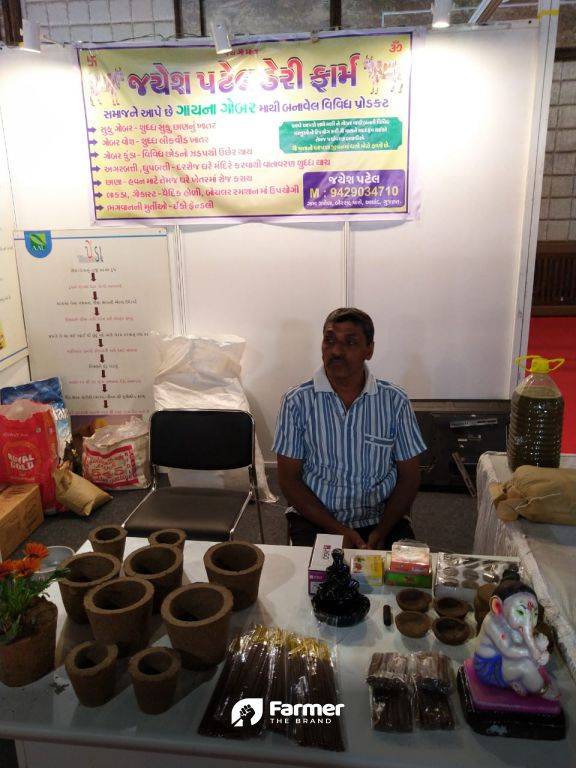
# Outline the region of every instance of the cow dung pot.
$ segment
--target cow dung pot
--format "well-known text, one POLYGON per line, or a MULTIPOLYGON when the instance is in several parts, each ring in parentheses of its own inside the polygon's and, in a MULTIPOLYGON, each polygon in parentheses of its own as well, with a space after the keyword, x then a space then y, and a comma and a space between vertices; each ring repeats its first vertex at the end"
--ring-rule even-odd
POLYGON ((170 593, 161 606, 161 615, 166 627, 172 646, 180 652, 183 666, 188 669, 201 670, 210 668, 222 661, 226 652, 230 619, 233 603, 232 593, 226 588, 216 584, 194 583, 181 587, 170 593))
POLYGON ((178 547, 183 550, 186 539, 186 534, 185 530, 174 528, 160 530, 153 533, 148 536, 149 545, 162 544, 178 547))
POLYGON ((204 563, 209 581, 227 588, 232 592, 234 600, 233 609, 235 611, 243 609, 253 604, 257 599, 261 574, 264 563, 264 553, 256 546, 247 542, 238 542, 234 541, 216 544, 207 550, 204 556, 204 563))
POLYGON ((181 667, 180 655, 175 651, 164 647, 151 647, 141 651, 131 658, 129 665, 129 671, 139 708, 146 714, 159 714, 169 709, 174 699, 181 667))
POLYGON ((113 697, 115 688, 116 666, 118 651, 116 645, 107 645, 94 641, 87 641, 76 646, 67 654, 65 661, 65 667, 75 692, 81 704, 88 707, 95 707, 103 705, 113 697))
POLYGON ((154 587, 149 581, 137 578, 122 577, 105 583, 92 589, 85 597, 85 607, 94 638, 104 644, 117 644, 120 657, 131 655, 147 645, 150 633, 150 622, 154 593, 154 587))
POLYGON ((126 576, 145 579, 153 585, 154 589, 153 612, 158 612, 163 601, 170 592, 181 585, 183 573, 183 551, 176 547, 160 544, 140 548, 130 554, 124 562, 124 571, 126 576))
POLYGON ((24 636, 10 643, 0 645, 0 682, 9 687, 17 687, 27 685, 46 675, 54 669, 57 624, 58 608, 44 597, 38 597, 22 617, 31 630, 24 636))
POLYGON ((127 532, 122 526, 110 525, 105 525, 94 529, 89 534, 89 540, 95 552, 101 552, 113 555, 122 561, 124 553, 127 532))
POLYGON ((58 581, 60 591, 65 610, 72 621, 81 624, 86 624, 88 619, 84 605, 84 597, 91 589, 107 581, 119 577, 122 562, 110 554, 91 552, 72 556, 60 566, 67 569, 67 575, 58 581))

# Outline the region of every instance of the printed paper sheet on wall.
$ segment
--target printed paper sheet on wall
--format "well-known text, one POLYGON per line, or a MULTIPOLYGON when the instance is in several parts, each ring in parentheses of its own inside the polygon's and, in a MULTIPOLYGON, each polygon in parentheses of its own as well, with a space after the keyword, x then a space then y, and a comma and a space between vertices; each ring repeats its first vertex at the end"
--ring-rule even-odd
POLYGON ((166 231, 162 229, 139 230, 125 228, 103 230, 29 231, 17 234, 15 241, 24 299, 24 310, 30 345, 30 362, 33 379, 60 376, 65 402, 72 416, 148 414, 153 408, 152 386, 155 364, 154 344, 150 332, 172 333, 169 256, 166 231))
MULTIPOLYGON (((26 335, 25 331, 13 238, 14 220, 7 159, 3 143, 0 143, 0 371, 28 355, 26 335)), ((0 120, 0 138, 2 135, 2 124, 0 120)))
POLYGON ((94 198, 94 221, 153 219, 158 220, 203 220, 207 218, 322 217, 362 216, 404 218, 411 213, 410 140, 410 104, 413 33, 380 33, 366 35, 349 34, 317 40, 257 41, 236 46, 230 54, 217 56, 212 45, 83 49, 79 51, 82 76, 94 198))

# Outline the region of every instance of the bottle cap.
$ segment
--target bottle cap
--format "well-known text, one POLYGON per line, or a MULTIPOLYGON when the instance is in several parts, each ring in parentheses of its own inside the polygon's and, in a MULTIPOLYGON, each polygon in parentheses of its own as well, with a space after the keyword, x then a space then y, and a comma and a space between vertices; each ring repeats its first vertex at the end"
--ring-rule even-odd
POLYGON ((539 355, 524 355, 516 358, 515 362, 519 367, 523 367, 530 373, 547 374, 557 369, 565 362, 564 358, 547 359, 539 355), (529 367, 526 361, 531 361, 529 367))

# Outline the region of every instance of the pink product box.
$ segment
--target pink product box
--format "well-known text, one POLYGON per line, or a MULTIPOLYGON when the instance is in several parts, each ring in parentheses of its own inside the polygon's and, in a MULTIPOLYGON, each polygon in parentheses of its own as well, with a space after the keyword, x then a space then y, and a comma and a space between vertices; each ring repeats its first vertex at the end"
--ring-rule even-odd
POLYGON ((319 584, 325 580, 326 576, 326 569, 333 563, 332 554, 334 549, 341 549, 343 544, 343 536, 339 535, 323 534, 317 534, 315 544, 310 559, 308 571, 308 591, 311 596, 316 593, 319 584))

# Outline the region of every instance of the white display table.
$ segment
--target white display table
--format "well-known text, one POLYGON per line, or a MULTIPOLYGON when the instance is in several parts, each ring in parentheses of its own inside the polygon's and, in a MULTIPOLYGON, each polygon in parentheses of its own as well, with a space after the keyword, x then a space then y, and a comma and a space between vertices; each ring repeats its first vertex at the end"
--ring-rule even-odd
MULTIPOLYGON (((474 552, 480 554, 493 554, 519 557, 546 612, 546 620, 555 627, 560 647, 574 679, 576 679, 576 526, 554 525, 534 523, 522 518, 512 522, 504 522, 499 519, 490 493, 490 483, 505 482, 512 477, 507 464, 506 454, 489 452, 482 455, 479 460, 477 470, 478 515, 474 543, 474 552)), ((566 455, 561 458, 561 467, 576 467, 576 455, 566 455)))
MULTIPOLYGON (((386 601, 397 611, 394 596, 398 589, 385 587, 370 595, 372 609, 364 622, 352 628, 335 629, 317 624, 312 615, 306 585, 309 548, 262 545, 266 557, 257 604, 233 616, 234 628, 258 622, 308 633, 319 633, 335 642, 337 674, 344 710, 344 732, 348 750, 342 754, 302 748, 277 734, 267 734, 259 740, 235 741, 198 736, 197 729, 220 671, 203 676, 183 670, 177 701, 168 712, 157 716, 143 715, 137 707, 133 691, 124 675, 115 698, 101 708, 89 709, 79 704, 62 666, 49 676, 20 690, 0 686, 0 737, 16 738, 20 768, 102 768, 120 764, 124 768, 181 768, 182 764, 214 768, 256 765, 263 766, 282 765, 369 768, 438 766, 442 768, 495 768, 499 766, 573 768, 576 764, 576 689, 561 661, 557 674, 569 723, 567 740, 559 742, 537 742, 481 737, 472 732, 464 721, 456 694, 451 697, 457 726, 453 732, 425 732, 417 730, 412 734, 383 734, 371 730, 368 691, 365 677, 372 652, 394 650, 405 652, 428 649, 442 650, 454 660, 454 670, 471 653, 471 644, 454 648, 440 645, 431 632, 423 640, 408 640, 393 628, 384 628, 381 609, 386 601)), ((207 580, 201 558, 209 543, 187 541, 185 549, 185 575, 190 581, 207 580)), ((89 636, 89 629, 73 625, 60 614, 58 655, 89 636)), ((146 543, 141 539, 128 540, 127 552, 146 543)), ((169 644, 161 626, 158 633, 160 644, 169 644)), ((52 598, 61 606, 57 586, 52 591, 52 598)))

